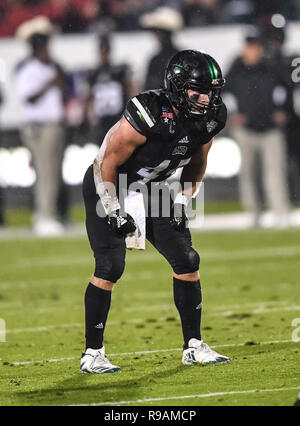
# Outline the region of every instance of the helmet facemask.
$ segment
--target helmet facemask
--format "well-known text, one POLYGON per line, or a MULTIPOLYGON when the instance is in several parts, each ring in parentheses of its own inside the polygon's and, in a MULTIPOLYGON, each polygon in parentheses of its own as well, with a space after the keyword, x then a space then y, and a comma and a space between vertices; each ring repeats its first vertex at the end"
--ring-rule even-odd
POLYGON ((210 107, 210 102, 212 95, 212 91, 207 88, 203 88, 189 87, 184 89, 184 94, 186 102, 187 107, 187 111, 190 115, 195 116, 201 116, 206 115, 210 107))
POLYGON ((181 108, 182 112, 188 117, 196 119, 206 116, 210 112, 216 112, 222 106, 221 91, 224 84, 224 80, 222 80, 222 86, 217 87, 211 86, 207 86, 193 85, 186 83, 182 91, 182 96, 184 97, 184 101, 181 108), (194 92, 194 94, 189 94, 189 92, 194 92))

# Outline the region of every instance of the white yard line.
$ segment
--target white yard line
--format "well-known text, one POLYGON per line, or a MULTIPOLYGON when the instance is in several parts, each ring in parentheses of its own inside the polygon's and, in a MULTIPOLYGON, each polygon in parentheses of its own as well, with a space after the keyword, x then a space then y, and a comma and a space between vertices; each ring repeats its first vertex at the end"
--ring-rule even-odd
MULTIPOLYGON (((264 306, 269 304, 267 303, 251 303, 243 305, 242 304, 230 305, 226 308, 240 309, 246 310, 247 308, 256 306, 257 308, 245 313, 252 315, 271 312, 286 311, 296 311, 300 310, 300 305, 284 306, 283 307, 284 303, 280 302, 277 303, 282 306, 278 307, 264 306)), ((173 302, 169 304, 150 305, 131 307, 122 309, 123 312, 153 311, 160 310, 174 310, 175 314, 177 312, 173 302)), ((211 316, 215 317, 220 316, 229 316, 241 313, 231 310, 221 311, 217 308, 210 308, 209 311, 205 311, 205 316, 211 316)), ((227 307, 224 304, 223 309, 227 307)))
MULTIPOLYGON (((163 349, 140 351, 131 352, 115 353, 109 354, 109 357, 116 357, 138 355, 145 355, 157 353, 174 352, 178 351, 182 351, 182 348, 170 348, 168 349, 163 349)), ((9 363, 10 365, 17 366, 21 366, 37 364, 44 363, 54 363, 68 361, 72 361, 79 360, 79 355, 75 357, 69 357, 53 359, 29 361, 15 362, 9 363)), ((274 341, 257 342, 256 345, 267 345, 289 343, 295 343, 291 340, 277 340, 274 341)), ((241 347, 245 346, 246 347, 245 343, 241 343, 237 344, 229 344, 213 345, 210 347, 214 349, 217 348, 241 347)))
MULTIPOLYGON (((250 230, 251 217, 252 216, 245 212, 240 212, 236 213, 223 213, 204 215, 204 225, 202 222, 202 217, 198 217, 194 222, 192 232, 195 233, 205 233, 213 231, 241 231, 250 230)), ((25 227, 23 228, 6 228, 0 232, 0 240, 34 240, 38 239, 29 227, 25 227)), ((77 224, 72 226, 70 230, 66 231, 63 236, 58 238, 71 239, 75 238, 86 239, 86 232, 84 224, 77 224)), ((292 226, 297 229, 300 225, 300 209, 293 209, 290 215, 290 221, 292 226)), ((268 223, 269 212, 263 213, 263 219, 267 228, 267 221, 268 223)))
POLYGON ((32 288, 36 286, 39 288, 43 287, 46 285, 51 285, 49 286, 57 285, 58 289, 62 285, 71 285, 76 286, 74 285, 82 284, 82 281, 77 278, 62 278, 58 277, 56 278, 32 278, 24 280, 16 281, 17 282, 1 281, 0 284, 0 290, 10 290, 13 288, 32 288))
POLYGON ((275 312, 290 311, 300 311, 300 305, 293 305, 295 306, 290 306, 284 307, 284 306, 276 308, 267 308, 263 307, 249 311, 243 312, 243 313, 230 310, 231 311, 217 312, 208 312, 204 314, 208 317, 217 317, 221 316, 224 317, 228 317, 245 313, 245 314, 254 315, 262 314, 275 312))
MULTIPOLYGON (((8 334, 29 333, 33 332, 48 331, 55 329, 64 328, 72 328, 83 327, 83 323, 71 323, 67 324, 63 324, 42 326, 36 327, 16 329, 10 329, 6 330, 7 335, 8 334)), ((251 315, 255 315, 276 312, 287 311, 300 311, 300 305, 295 305, 293 306, 283 306, 275 308, 271 308, 261 307, 257 309, 251 310, 247 310, 247 314, 251 315)), ((160 305, 146 306, 140 309, 128 308, 129 313, 130 312, 142 310, 155 311, 157 310, 160 311, 163 309, 169 310, 174 310, 174 314, 177 312, 174 306, 166 304, 167 305, 160 305)), ((237 312, 232 310, 216 312, 205 312, 205 317, 225 317, 242 314, 241 312, 237 312)), ((119 325, 124 322, 125 323, 134 323, 147 322, 147 318, 138 318, 134 319, 130 319, 121 321, 120 320, 116 321, 113 320, 108 322, 108 325, 119 325)))
MULTIPOLYGON (((66 285, 79 286, 86 285, 84 281, 77 278, 59 278, 46 278, 36 279, 32 278, 25 280, 18 281, 13 283, 12 282, 4 281, 0 282, 0 290, 11 290, 13 286, 13 288, 32 288, 36 286, 40 288, 48 285, 52 286, 55 285, 58 289, 61 285, 65 286, 66 285)), ((143 272, 131 273, 125 273, 120 281, 139 280, 150 280, 154 277, 154 273, 150 271, 143 272)), ((170 277, 169 280, 172 280, 172 275, 167 271, 164 273, 160 273, 160 276, 170 277)))
MULTIPOLYGON (((66 324, 52 325, 36 327, 28 328, 16 329, 12 329, 6 330, 6 334, 15 334, 31 332, 49 331, 54 329, 67 328, 75 328, 84 327, 84 323, 69 323, 71 324, 66 324)), ((125 323, 138 323, 143 322, 146 320, 144 319, 139 318, 137 319, 132 319, 124 320, 125 323)), ((123 321, 117 320, 119 321, 109 321, 108 325, 120 325, 123 321)))
MULTIPOLYGON (((16 316, 16 309, 18 312, 20 308, 28 310, 37 315, 47 313, 66 311, 80 311, 84 308, 82 304, 74 305, 55 306, 40 308, 34 308, 31 306, 24 307, 21 303, 17 304, 12 302, 5 304, 1 304, 1 309, 9 309, 9 312, 1 313, 6 318, 10 316, 16 316)), ((160 309, 163 308, 174 308, 171 290, 168 292, 156 292, 155 294, 151 293, 141 293, 139 294, 135 293, 134 297, 138 299, 144 299, 148 301, 154 299, 168 299, 169 304, 153 305, 137 305, 132 307, 126 308, 122 307, 122 311, 129 312, 160 309)), ((210 307, 208 312, 219 312, 226 309, 226 313, 230 309, 243 309, 256 307, 258 309, 273 308, 278 305, 283 306, 288 305, 289 301, 265 301, 261 302, 256 302, 241 304, 236 304, 222 305, 215 307, 210 307)))
POLYGON ((299 390, 300 387, 291 387, 289 388, 285 388, 263 389, 258 389, 237 391, 219 392, 203 394, 187 395, 172 396, 156 398, 149 398, 127 401, 123 401, 113 402, 114 401, 107 402, 86 404, 82 404, 79 406, 105 406, 109 405, 114 406, 129 404, 143 403, 150 402, 156 402, 160 401, 188 399, 199 398, 207 398, 219 396, 238 395, 257 393, 272 392, 295 391, 299 390))
MULTIPOLYGON (((243 250, 244 249, 239 250, 221 251, 217 250, 205 251, 200 250, 200 254, 204 261, 227 260, 250 259, 276 257, 289 257, 297 255, 300 255, 300 246, 283 246, 281 247, 271 247, 243 250)), ((11 263, 17 268, 24 269, 33 268, 43 268, 46 266, 60 266, 84 264, 88 265, 93 263, 93 260, 91 256, 71 256, 65 255, 63 256, 52 256, 31 258, 30 261, 23 259, 19 259, 11 263)), ((140 261, 145 262, 151 262, 161 258, 158 252, 149 252, 148 250, 132 253, 128 253, 126 257, 126 262, 129 263, 140 261)))
POLYGON ((223 305, 219 305, 208 309, 215 311, 223 311, 226 309, 228 310, 229 308, 234 309, 241 309, 259 307, 263 307, 267 308, 272 307, 269 305, 280 305, 285 306, 283 305, 288 305, 289 302, 284 300, 279 300, 281 301, 263 301, 253 302, 243 303, 223 305))

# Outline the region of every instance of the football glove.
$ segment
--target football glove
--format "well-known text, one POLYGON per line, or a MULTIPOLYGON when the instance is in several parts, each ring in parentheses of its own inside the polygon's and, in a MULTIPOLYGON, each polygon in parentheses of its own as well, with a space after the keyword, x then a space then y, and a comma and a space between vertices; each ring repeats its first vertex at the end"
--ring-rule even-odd
POLYGON ((117 235, 121 237, 125 237, 129 234, 134 233, 137 227, 134 220, 131 215, 120 212, 120 205, 117 196, 111 196, 106 193, 100 198, 105 212, 107 216, 108 223, 110 227, 117 235))
POLYGON ((186 227, 188 222, 188 218, 186 212, 187 205, 189 201, 189 197, 181 193, 179 193, 175 198, 172 210, 171 219, 171 224, 175 230, 180 231, 184 230, 186 227))
POLYGON ((116 210, 108 215, 108 223, 113 231, 121 237, 125 237, 129 234, 135 233, 136 229, 136 225, 134 220, 131 215, 127 214, 126 215, 122 215, 119 210, 116 210))
POLYGON ((171 223, 174 229, 178 231, 182 231, 186 227, 188 220, 185 210, 185 204, 175 203, 173 206, 172 216, 171 219, 171 223))

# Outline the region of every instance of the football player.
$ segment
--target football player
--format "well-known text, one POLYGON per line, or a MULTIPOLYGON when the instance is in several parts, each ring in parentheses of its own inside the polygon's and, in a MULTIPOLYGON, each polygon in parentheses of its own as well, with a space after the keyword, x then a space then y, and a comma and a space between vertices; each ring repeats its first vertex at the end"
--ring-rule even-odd
POLYGON ((225 126, 227 112, 220 95, 225 82, 219 64, 209 55, 195 50, 184 50, 174 55, 166 68, 163 89, 147 91, 130 99, 122 118, 107 134, 94 164, 87 169, 83 184, 83 192, 86 210, 86 223, 88 236, 95 259, 95 271, 85 293, 86 331, 86 350, 81 359, 81 373, 109 373, 121 371, 119 367, 111 364, 106 357, 103 342, 103 335, 110 307, 112 290, 123 272, 125 264, 125 237, 136 231, 136 223, 132 217, 123 213, 119 200, 118 180, 119 174, 126 174, 128 184, 139 182, 143 185, 164 181, 178 168, 183 168, 181 176, 181 188, 187 182, 191 183, 187 189, 177 194, 172 205, 172 213, 167 217, 146 217, 146 237, 167 260, 173 269, 174 301, 180 315, 184 341, 182 361, 183 365, 202 364, 212 364, 230 362, 230 358, 219 354, 203 342, 200 329, 202 305, 202 299, 199 270, 200 256, 192 246, 191 235, 187 226, 186 207, 205 173, 208 153, 214 137, 225 126))
POLYGON ((135 91, 135 87, 131 78, 129 66, 125 63, 119 64, 112 64, 111 57, 111 38, 107 35, 102 35, 99 41, 99 65, 90 75, 87 82, 89 87, 89 93, 85 104, 84 113, 84 123, 88 122, 90 112, 92 116, 92 120, 95 124, 93 132, 101 142, 108 131, 120 118, 128 100, 135 91))

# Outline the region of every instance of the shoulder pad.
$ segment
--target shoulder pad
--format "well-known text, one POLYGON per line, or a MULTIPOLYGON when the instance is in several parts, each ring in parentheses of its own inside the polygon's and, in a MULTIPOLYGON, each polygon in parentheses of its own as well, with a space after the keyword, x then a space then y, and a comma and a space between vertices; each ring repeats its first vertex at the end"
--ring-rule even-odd
POLYGON ((126 107, 124 114, 125 117, 136 130, 140 133, 146 136, 151 133, 156 129, 158 122, 159 106, 158 97, 158 93, 152 91, 148 91, 140 94, 130 99, 126 107))
POLYGON ((223 103, 219 111, 218 110, 217 118, 220 124, 221 126, 222 124, 222 128, 224 128, 227 120, 227 108, 225 104, 223 103))
POLYGON ((208 142, 219 133, 225 127, 227 118, 227 109, 224 103, 223 103, 221 107, 217 113, 215 119, 211 120, 206 123, 206 131, 204 135, 203 136, 202 144, 204 144, 208 142))

